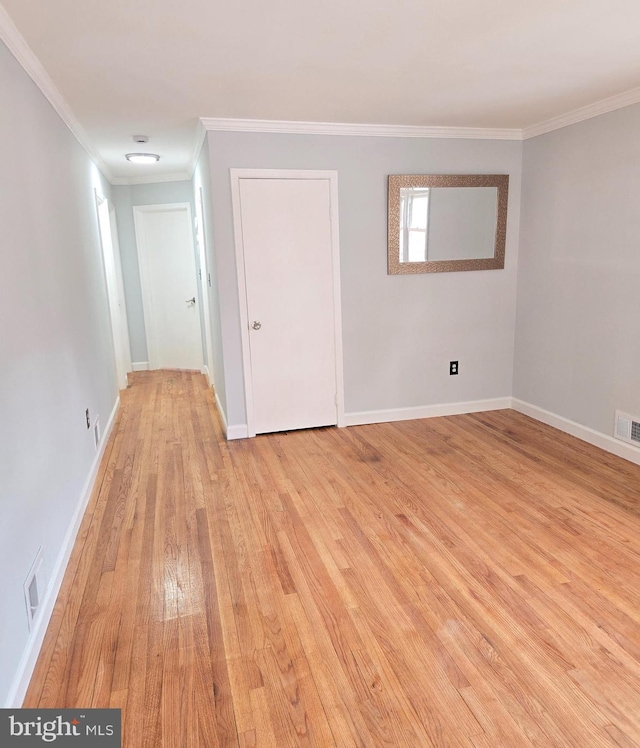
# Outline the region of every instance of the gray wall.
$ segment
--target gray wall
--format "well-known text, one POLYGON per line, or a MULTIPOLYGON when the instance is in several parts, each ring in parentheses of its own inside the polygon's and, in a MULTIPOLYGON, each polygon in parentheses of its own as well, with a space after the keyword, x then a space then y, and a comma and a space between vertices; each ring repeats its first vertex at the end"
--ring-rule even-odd
POLYGON ((4 705, 29 640, 23 585, 39 546, 43 548, 45 577, 50 578, 96 455, 91 431, 85 426, 85 408, 105 426, 117 399, 117 388, 103 265, 99 241, 94 187, 109 195, 109 189, 88 156, 5 46, 0 42, 0 90, 2 94, 0 129, 0 347, 0 701, 4 705))
POLYGON ((246 423, 229 167, 338 170, 345 394, 346 412, 355 412, 419 406, 511 396, 512 383, 522 144, 514 141, 381 138, 209 132, 215 245, 218 274, 228 422, 231 426, 246 423), (394 173, 505 173, 510 175, 509 213, 507 232, 506 265, 504 270, 389 277, 386 269, 387 175, 394 173), (460 376, 449 377, 448 364, 451 359, 460 360, 460 376))
POLYGON ((514 394, 518 398, 606 434, 613 434, 614 409, 618 408, 640 417, 640 212, 640 170, 637 163, 640 150, 640 106, 633 106, 531 139, 524 144, 523 208, 521 226, 514 394))
MULTIPOLYGON (((118 185, 111 187, 114 207, 115 206, 127 310, 132 363, 148 363, 148 357, 142 297, 133 212, 133 206, 178 203, 189 203, 195 217, 192 182, 187 181, 168 182, 133 185, 118 185)), ((200 284, 198 284, 199 307, 201 311, 200 284)), ((206 345, 204 349, 206 358, 206 345)))
POLYGON ((214 247, 213 217, 208 143, 205 139, 195 170, 193 180, 193 200, 199 200, 200 189, 202 189, 202 196, 204 235, 207 259, 207 270, 211 277, 211 286, 209 290, 209 299, 213 361, 209 363, 210 373, 213 380, 217 397, 226 417, 226 395, 220 314, 219 294, 218 290, 219 285, 214 247))

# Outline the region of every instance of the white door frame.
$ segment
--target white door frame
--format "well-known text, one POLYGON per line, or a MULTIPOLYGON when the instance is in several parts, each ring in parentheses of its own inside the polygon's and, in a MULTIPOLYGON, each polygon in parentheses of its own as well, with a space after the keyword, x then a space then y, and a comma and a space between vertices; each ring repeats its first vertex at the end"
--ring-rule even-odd
POLYGON ((206 373, 210 386, 214 386, 213 354, 209 295, 210 281, 210 274, 208 270, 207 253, 207 239, 204 216, 203 190, 200 186, 195 197, 196 219, 196 238, 198 249, 201 278, 201 293, 202 297, 205 341, 207 358, 206 373))
POLYGON ((119 241, 119 236, 117 226, 117 218, 115 208, 112 203, 108 203, 109 207, 111 234, 119 296, 121 313, 121 326, 123 357, 124 364, 126 372, 132 372, 132 366, 129 331, 128 324, 128 314, 126 304, 126 297, 124 285, 124 279, 121 260, 119 241))
MULTIPOLYGON (((139 265, 147 347, 150 369, 157 369, 159 364, 158 349, 158 335, 156 319, 153 312, 152 291, 150 280, 150 260, 145 236, 141 224, 141 215, 147 213, 157 213, 174 211, 177 209, 186 210, 188 222, 190 247, 193 259, 194 274, 197 270, 195 259, 193 220, 190 202, 174 203, 133 206, 134 222, 137 250, 139 265)), ((200 326, 200 317, 198 313, 197 318, 200 326)), ((197 277, 194 275, 194 280, 197 285, 197 277)), ((205 363, 202 359, 200 369, 205 363)), ((201 358, 202 350, 200 345, 201 358)))
POLYGON ((126 389, 128 385, 127 373, 131 370, 131 361, 126 308, 121 264, 115 228, 115 217, 112 213, 110 204, 107 198, 96 189, 94 191, 96 203, 96 212, 100 242, 102 251, 113 344, 118 390, 126 389))
POLYGON ((331 241, 333 277, 333 300, 337 403, 337 425, 341 427, 345 426, 342 330, 341 311, 339 234, 338 211, 338 171, 325 170, 231 169, 230 174, 232 198, 236 264, 239 298, 239 307, 241 327, 241 337, 247 423, 247 432, 249 437, 256 436, 250 349, 249 324, 242 230, 242 223, 240 193, 240 179, 268 179, 329 180, 330 197, 331 241))

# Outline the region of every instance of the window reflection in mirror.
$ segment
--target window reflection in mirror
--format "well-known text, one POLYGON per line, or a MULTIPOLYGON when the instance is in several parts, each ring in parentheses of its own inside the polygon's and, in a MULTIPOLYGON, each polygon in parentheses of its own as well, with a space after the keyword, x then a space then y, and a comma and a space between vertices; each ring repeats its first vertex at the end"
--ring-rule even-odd
POLYGON ((504 267, 508 181, 508 175, 391 175, 389 179, 389 230, 388 259, 389 273, 443 272, 457 270, 492 269, 504 267))
POLYGON ((427 258, 427 254, 429 219, 429 200, 430 188, 401 188, 400 192, 401 202, 400 249, 400 262, 424 262, 427 258))

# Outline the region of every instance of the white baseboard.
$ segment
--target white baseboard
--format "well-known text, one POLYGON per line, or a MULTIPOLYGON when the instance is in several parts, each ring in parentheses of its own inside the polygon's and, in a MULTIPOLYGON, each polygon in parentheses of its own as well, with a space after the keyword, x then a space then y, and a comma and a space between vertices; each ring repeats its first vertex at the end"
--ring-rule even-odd
POLYGON ((622 458, 640 465, 640 448, 634 446, 621 441, 611 436, 595 430, 534 405, 516 398, 512 398, 512 408, 537 420, 622 458))
POLYGON ((100 446, 97 452, 56 561, 49 582, 40 610, 35 620, 31 633, 8 695, 5 708, 20 708, 24 700, 44 639, 81 523, 94 488, 103 455, 121 402, 118 396, 101 438, 100 446))
POLYGON ((227 440, 232 440, 248 438, 248 426, 245 424, 238 425, 228 426, 226 432, 226 436, 227 440))
POLYGON ((216 406, 222 422, 225 433, 227 433, 227 425, 226 416, 218 396, 218 392, 215 392, 215 400, 216 406))
POLYGON ((345 413, 344 422, 346 426, 360 425, 427 418, 503 409, 511 408, 511 397, 498 398, 483 400, 394 409, 345 413))
POLYGON ((248 438, 248 428, 246 424, 236 425, 229 426, 226 419, 226 415, 216 392, 215 395, 215 400, 218 411, 220 415, 227 440, 231 440, 248 438))
POLYGON ((144 361, 142 362, 132 362, 132 369, 134 372, 137 371, 144 371, 149 370, 149 363, 148 361, 144 361))
POLYGON ((205 376, 207 380, 208 386, 212 386, 212 382, 209 369, 207 365, 205 363, 202 368, 202 372, 205 376))

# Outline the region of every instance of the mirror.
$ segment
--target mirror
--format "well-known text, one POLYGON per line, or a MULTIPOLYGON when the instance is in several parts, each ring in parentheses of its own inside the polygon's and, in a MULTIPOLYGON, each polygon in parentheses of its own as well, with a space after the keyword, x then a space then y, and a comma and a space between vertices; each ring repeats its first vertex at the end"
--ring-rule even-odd
POLYGON ((388 197, 388 274, 398 274, 490 269, 502 269, 504 265, 509 175, 390 175, 388 197))

